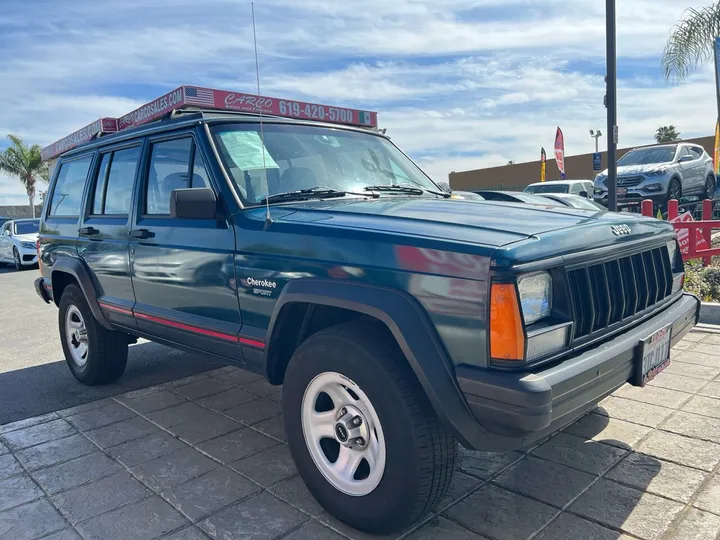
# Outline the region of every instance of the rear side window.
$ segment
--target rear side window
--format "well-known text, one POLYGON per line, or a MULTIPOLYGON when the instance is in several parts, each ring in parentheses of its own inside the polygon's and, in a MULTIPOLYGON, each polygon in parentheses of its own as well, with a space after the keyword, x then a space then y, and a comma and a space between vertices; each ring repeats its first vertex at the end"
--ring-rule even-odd
POLYGON ((185 188, 209 187, 208 174, 191 137, 189 137, 151 144, 152 148, 145 195, 145 215, 170 215, 170 197, 173 190, 185 188))
POLYGON ((129 213, 133 187, 137 168, 141 153, 140 146, 104 154, 99 168, 93 203, 93 215, 125 215, 129 213))
POLYGON ((700 148, 692 146, 690 147, 689 147, 691 155, 696 159, 698 159, 702 157, 704 150, 700 148))
POLYGON ((92 158, 91 154, 75 160, 62 163, 56 180, 49 208, 49 215, 60 216, 78 216, 80 212, 81 202, 86 179, 92 158))

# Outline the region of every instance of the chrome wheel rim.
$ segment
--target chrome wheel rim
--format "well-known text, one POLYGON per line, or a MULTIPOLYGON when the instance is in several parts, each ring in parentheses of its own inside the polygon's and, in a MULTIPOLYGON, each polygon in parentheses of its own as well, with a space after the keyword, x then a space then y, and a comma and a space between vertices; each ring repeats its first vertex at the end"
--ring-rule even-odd
POLYGON ((679 191, 679 186, 675 182, 671 184, 670 189, 670 195, 669 199, 679 199, 680 189, 679 191))
POLYGON ((19 254, 16 250, 14 253, 14 260, 15 268, 19 270, 22 267, 21 262, 19 254))
POLYGON ((88 345, 87 332, 83 316, 80 311, 75 305, 71 305, 66 312, 65 323, 65 327, 66 339, 72 360, 77 366, 82 368, 86 365, 89 351, 88 345))
POLYGON ((363 496, 372 492, 381 481, 386 463, 386 446, 381 424, 372 403, 356 383, 345 376, 335 372, 325 372, 316 376, 306 388, 301 405, 301 418, 304 437, 309 452, 316 466, 330 484, 340 491, 351 496, 363 496))
POLYGON ((707 196, 711 198, 714 194, 715 190, 714 181, 710 178, 708 178, 706 182, 706 192, 707 196))

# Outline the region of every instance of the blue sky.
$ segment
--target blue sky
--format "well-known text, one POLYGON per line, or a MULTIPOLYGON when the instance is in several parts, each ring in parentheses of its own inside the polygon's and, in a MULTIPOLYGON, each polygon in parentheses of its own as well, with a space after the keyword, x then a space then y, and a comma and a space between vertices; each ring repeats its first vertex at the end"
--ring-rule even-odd
MULTIPOLYGON (((604 0, 357 0, 351 3, 334 0, 257 0, 256 8, 262 94, 379 111, 380 126, 436 180, 446 180, 449 172, 538 159, 541 145, 551 151, 556 125, 563 127, 568 155, 592 151, 594 144, 587 130, 605 129, 604 88, 604 0)), ((3 0, 0 15, 0 77, 4 91, 0 106, 0 138, 11 132, 43 146, 103 116, 119 116, 184 83, 253 93, 255 82, 250 3, 238 0, 73 0, 3 0)), ((618 0, 618 49, 620 146, 649 144, 658 125, 675 124, 684 137, 712 134, 715 114, 714 79, 709 65, 681 85, 669 85, 660 77, 660 55, 671 28, 687 8, 711 3, 686 4, 673 0, 618 0)), ((26 204, 25 192, 18 180, 0 176, 0 204, 26 204)))

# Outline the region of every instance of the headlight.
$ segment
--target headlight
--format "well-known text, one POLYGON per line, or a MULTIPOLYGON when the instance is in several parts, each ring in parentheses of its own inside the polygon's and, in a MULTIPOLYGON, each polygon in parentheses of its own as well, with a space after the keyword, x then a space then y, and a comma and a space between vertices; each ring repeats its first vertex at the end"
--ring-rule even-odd
POLYGON ((661 170, 657 170, 645 173, 645 175, 650 177, 657 176, 663 176, 667 173, 667 169, 659 169, 661 170))
POLYGON ((31 242, 20 242, 21 246, 26 249, 35 249, 36 247, 35 243, 31 242))
POLYGON ((539 320, 549 316, 551 311, 552 281, 551 276, 546 272, 539 272, 522 276, 518 280, 518 288, 522 312, 525 325, 530 325, 539 320))

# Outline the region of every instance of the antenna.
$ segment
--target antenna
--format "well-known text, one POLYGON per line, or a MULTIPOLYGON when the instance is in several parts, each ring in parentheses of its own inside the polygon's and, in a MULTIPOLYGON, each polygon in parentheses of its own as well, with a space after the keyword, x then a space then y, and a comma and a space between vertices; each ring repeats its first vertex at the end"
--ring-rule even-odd
MULTIPOLYGON (((267 177, 266 162, 264 137, 262 106, 258 105, 261 144, 262 148, 263 175, 265 183, 266 193, 266 217, 264 229, 266 231, 272 222, 269 206, 269 185, 267 177)), ((258 104, 260 103, 260 85, 259 66, 257 46, 256 29, 254 7, 254 2, 251 2, 253 32, 256 73, 258 104)))

